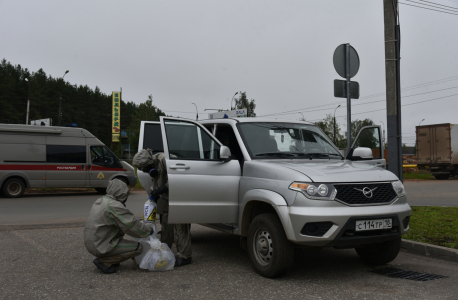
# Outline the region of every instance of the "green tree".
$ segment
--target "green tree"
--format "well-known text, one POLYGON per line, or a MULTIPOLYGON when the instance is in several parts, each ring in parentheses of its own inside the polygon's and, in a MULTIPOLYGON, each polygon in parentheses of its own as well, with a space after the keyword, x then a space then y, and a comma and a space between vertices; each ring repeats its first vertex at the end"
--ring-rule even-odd
POLYGON ((331 114, 327 114, 325 118, 321 121, 316 122, 315 124, 334 142, 336 146, 340 148, 342 143, 342 141, 344 138, 340 133, 340 126, 337 122, 336 125, 336 133, 334 137, 334 120, 332 115, 331 114))
POLYGON ((247 95, 246 97, 246 92, 240 92, 240 96, 241 95, 238 99, 234 99, 235 101, 235 109, 247 109, 247 117, 254 117, 256 116, 255 109, 256 108, 255 99, 248 100, 247 95))
POLYGON ((132 120, 127 131, 131 147, 131 151, 136 152, 138 151, 139 135, 140 131, 140 127, 141 121, 159 121, 159 116, 167 116, 164 112, 152 104, 153 103, 153 99, 152 95, 149 95, 147 100, 143 103, 139 104, 136 109, 135 114, 132 115, 132 120))

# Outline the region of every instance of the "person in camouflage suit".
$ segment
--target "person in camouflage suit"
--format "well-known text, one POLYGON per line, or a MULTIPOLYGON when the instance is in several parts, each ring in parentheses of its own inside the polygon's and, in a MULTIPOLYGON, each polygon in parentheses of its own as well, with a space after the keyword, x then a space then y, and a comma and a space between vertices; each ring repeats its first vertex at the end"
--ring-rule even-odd
POLYGON ((158 205, 158 213, 161 214, 161 225, 162 227, 160 240, 171 248, 174 241, 175 233, 177 236, 176 244, 177 252, 175 267, 186 265, 192 263, 191 239, 190 224, 169 224, 168 221, 169 197, 169 189, 166 162, 164 153, 157 153, 153 155, 151 149, 146 149, 137 153, 133 159, 133 165, 137 167, 140 170, 150 175, 152 179, 152 183, 150 195, 158 205))
POLYGON ((109 182, 106 195, 96 200, 91 209, 84 231, 84 241, 87 251, 97 257, 93 262, 101 271, 107 274, 116 272, 116 268, 122 262, 130 258, 134 258, 142 253, 143 248, 140 243, 126 240, 122 237, 126 234, 138 238, 144 238, 154 233, 154 229, 153 224, 147 223, 137 220, 133 214, 127 209, 125 203, 130 193, 129 188, 122 180, 114 179, 109 182))

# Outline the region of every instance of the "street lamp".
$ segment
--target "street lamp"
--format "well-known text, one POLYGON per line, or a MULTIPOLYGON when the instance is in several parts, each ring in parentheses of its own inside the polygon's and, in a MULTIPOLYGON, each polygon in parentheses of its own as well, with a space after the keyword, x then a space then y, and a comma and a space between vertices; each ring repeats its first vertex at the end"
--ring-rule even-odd
POLYGON ((305 119, 304 115, 300 112, 297 113, 300 113, 302 115, 303 119, 301 120, 305 121, 305 119))
POLYGON ((234 98, 238 93, 237 91, 232 98, 231 103, 231 111, 232 109, 232 103, 234 99, 234 98))
POLYGON ((28 89, 27 106, 26 121, 26 125, 30 124, 29 123, 29 115, 30 99, 29 100, 30 93, 30 83, 28 79, 29 78, 25 78, 25 80, 28 84, 28 89))
POLYGON ((196 109, 196 122, 198 119, 198 112, 197 105, 195 103, 191 103, 195 105, 196 109))
POLYGON ((336 110, 342 105, 338 105, 335 109, 334 116, 334 144, 336 144, 336 121, 335 116, 336 110))
MULTIPOLYGON (((62 90, 60 93, 59 110, 59 117, 58 126, 61 126, 62 109, 62 90)), ((69 69, 68 71, 67 69, 62 77, 62 81, 63 80, 66 74, 69 73, 69 69)))
POLYGON ((422 119, 419 124, 420 127, 421 123, 426 119, 422 119))
MULTIPOLYGON (((382 138, 384 144, 385 142, 385 131, 384 122, 383 121, 379 121, 383 124, 383 137, 382 138)), ((384 150, 384 147, 383 148, 384 150)))

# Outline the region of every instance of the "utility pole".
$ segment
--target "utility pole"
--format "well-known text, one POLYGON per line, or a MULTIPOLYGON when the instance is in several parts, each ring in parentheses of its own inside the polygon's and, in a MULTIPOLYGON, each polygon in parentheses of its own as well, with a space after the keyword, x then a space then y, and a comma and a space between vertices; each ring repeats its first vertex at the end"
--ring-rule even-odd
POLYGON ((338 108, 342 105, 338 105, 335 110, 334 115, 333 122, 334 120, 334 146, 336 143, 336 122, 335 115, 337 108, 338 108))
POLYGON ((386 79, 387 122, 388 140, 388 170, 392 172, 403 182, 402 149, 401 106, 400 79, 400 32, 398 10, 398 0, 383 0, 384 16, 385 59, 386 79))
POLYGON ((26 123, 24 124, 29 125, 29 116, 30 100, 30 83, 28 79, 29 78, 25 78, 25 80, 28 84, 28 89, 27 106, 26 119, 26 123))
MULTIPOLYGON (((62 92, 61 90, 60 94, 59 105, 59 111, 58 122, 58 126, 61 126, 62 110, 62 92)), ((65 76, 69 71, 70 70, 66 70, 66 71, 62 77, 62 81, 63 81, 65 76)), ((61 89, 62 90, 62 87, 61 89)))

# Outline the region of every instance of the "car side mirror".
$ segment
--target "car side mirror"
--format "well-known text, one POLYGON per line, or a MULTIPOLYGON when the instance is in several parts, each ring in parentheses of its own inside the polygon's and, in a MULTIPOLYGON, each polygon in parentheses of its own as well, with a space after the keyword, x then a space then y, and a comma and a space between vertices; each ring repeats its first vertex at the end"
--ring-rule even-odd
POLYGON ((226 146, 221 146, 220 149, 220 159, 226 162, 227 162, 231 160, 231 153, 230 149, 226 146))
POLYGON ((370 148, 364 147, 356 147, 358 148, 351 149, 351 150, 347 156, 347 159, 354 161, 363 160, 372 160, 373 158, 372 150, 370 148))

